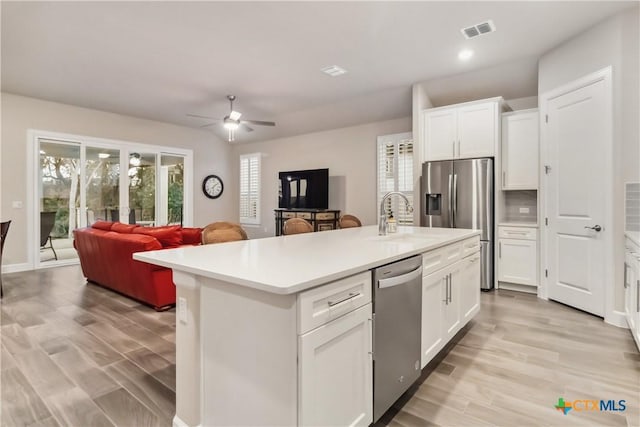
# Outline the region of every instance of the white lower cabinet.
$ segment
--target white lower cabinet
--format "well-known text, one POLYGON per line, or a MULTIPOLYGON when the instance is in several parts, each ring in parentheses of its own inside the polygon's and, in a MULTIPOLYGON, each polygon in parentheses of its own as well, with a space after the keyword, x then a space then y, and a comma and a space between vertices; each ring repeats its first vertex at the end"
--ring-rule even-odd
POLYGON ((480 279, 481 271, 479 251, 424 277, 423 276, 421 365, 423 369, 446 344, 480 309, 480 279))
POLYGON ((372 423, 373 412, 372 357, 372 305, 368 304, 360 308, 325 324, 299 337, 299 362, 298 366, 299 380, 299 426, 367 426, 372 423))
POLYGON ((507 239, 499 239, 498 258, 498 281, 537 286, 537 248, 536 241, 529 240, 507 239))
POLYGON ((625 307, 625 313, 629 328, 639 349, 640 349, 640 249, 627 238, 624 271, 625 307))

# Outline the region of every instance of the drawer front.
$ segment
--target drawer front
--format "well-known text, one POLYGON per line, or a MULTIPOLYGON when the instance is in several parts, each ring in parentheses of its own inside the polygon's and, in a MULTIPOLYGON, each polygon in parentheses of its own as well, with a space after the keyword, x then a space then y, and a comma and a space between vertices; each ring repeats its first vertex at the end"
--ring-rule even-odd
POLYGON ((449 265, 462 258, 462 242, 458 242, 450 245, 427 252, 422 254, 423 258, 423 277, 424 277, 436 271, 449 265))
POLYGON ((480 249, 480 241, 479 236, 462 241, 462 258, 463 258, 472 254, 479 251, 480 249))
POLYGON ((317 213, 316 215, 316 219, 319 220, 331 220, 335 218, 336 216, 336 214, 334 213, 327 212, 323 213, 317 213))
POLYGON ((311 219, 311 213, 309 212, 301 212, 296 214, 298 218, 307 219, 311 219))
POLYGON ((372 282, 371 272, 368 271, 320 286, 298 294, 298 333, 303 334, 313 329, 371 302, 372 282))
POLYGON ((537 240, 537 228, 517 227, 499 227, 498 230, 499 238, 529 240, 537 240))
POLYGON ((296 216, 295 212, 283 212, 282 215, 283 218, 287 218, 287 219, 291 218, 295 218, 296 216))

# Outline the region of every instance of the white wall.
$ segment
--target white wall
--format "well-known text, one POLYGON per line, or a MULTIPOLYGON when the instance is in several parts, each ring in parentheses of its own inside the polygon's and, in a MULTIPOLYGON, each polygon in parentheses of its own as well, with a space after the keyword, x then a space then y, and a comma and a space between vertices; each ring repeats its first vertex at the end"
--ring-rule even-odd
MULTIPOLYGON (((251 238, 271 236, 275 235, 274 209, 278 207, 278 171, 324 168, 329 168, 330 182, 330 208, 355 215, 366 225, 376 224, 376 136, 411 131, 411 119, 408 117, 356 126, 254 143, 234 145, 234 174, 238 174, 239 155, 258 152, 263 153, 261 182, 263 186, 262 190, 261 227, 246 227, 248 233, 251 238)), ((238 203, 237 188, 234 188, 234 201, 237 219, 238 203)))
POLYGON ((623 310, 623 274, 624 226, 623 185, 625 181, 638 180, 639 170, 638 92, 640 73, 638 66, 639 56, 638 31, 639 9, 636 5, 573 38, 542 56, 539 62, 539 95, 581 77, 609 66, 613 67, 613 115, 614 121, 613 150, 614 190, 613 188, 614 222, 611 231, 614 235, 615 303, 615 310, 623 310))
POLYGON ((217 200, 206 199, 200 190, 202 179, 210 173, 218 174, 226 184, 237 178, 230 173, 231 149, 228 143, 221 141, 210 132, 164 123, 15 95, 2 92, 1 109, 1 183, 0 218, 12 221, 3 256, 3 265, 26 263, 28 259, 27 248, 27 223, 26 219, 27 199, 26 177, 27 151, 27 129, 33 129, 165 146, 192 149, 194 153, 194 207, 194 225, 203 226, 216 220, 228 220, 237 216, 237 203, 230 203, 234 199, 229 189, 217 200), (12 209, 12 201, 23 201, 24 209, 12 209))

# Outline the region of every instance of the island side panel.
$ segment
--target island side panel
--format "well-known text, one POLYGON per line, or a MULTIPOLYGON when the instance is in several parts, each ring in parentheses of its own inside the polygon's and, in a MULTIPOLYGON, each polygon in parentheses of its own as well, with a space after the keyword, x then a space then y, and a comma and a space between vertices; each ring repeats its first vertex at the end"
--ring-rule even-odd
POLYGON ((201 317, 203 414, 202 425, 213 426, 244 425, 265 425, 294 426, 297 421, 297 352, 296 295, 282 295, 272 294, 211 279, 201 278, 201 317))
POLYGON ((200 316, 200 287, 197 276, 173 270, 173 279, 176 286, 176 294, 178 305, 183 298, 186 302, 186 310, 184 315, 179 312, 181 308, 177 307, 176 322, 176 412, 173 422, 174 427, 196 426, 201 424, 201 379, 200 316))

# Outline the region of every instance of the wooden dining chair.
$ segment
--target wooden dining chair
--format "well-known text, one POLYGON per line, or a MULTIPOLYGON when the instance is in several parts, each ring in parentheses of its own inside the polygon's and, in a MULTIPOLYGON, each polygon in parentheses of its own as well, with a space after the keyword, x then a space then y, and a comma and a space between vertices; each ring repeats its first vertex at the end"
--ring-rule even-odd
POLYGON ((313 226, 309 222, 302 218, 291 218, 284 223, 283 232, 284 235, 289 235, 305 233, 314 232, 313 226))
POLYGON ((2 276, 1 271, 2 259, 2 255, 5 242, 9 229, 11 222, 10 220, 8 221, 0 223, 0 298, 4 297, 3 296, 2 276))
POLYGON ((348 214, 344 214, 346 215, 341 216, 339 220, 339 226, 342 230, 342 228, 346 228, 361 227, 362 225, 361 221, 356 217, 356 216, 348 214))
POLYGON ((207 225, 202 231, 202 244, 206 244, 221 243, 233 241, 247 240, 248 238, 246 232, 239 224, 225 221, 220 221, 207 225))

